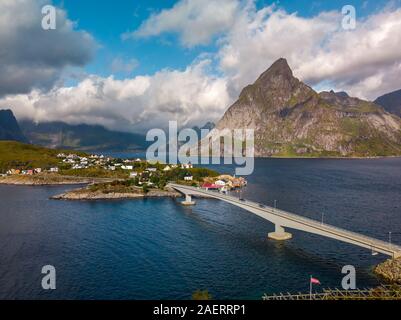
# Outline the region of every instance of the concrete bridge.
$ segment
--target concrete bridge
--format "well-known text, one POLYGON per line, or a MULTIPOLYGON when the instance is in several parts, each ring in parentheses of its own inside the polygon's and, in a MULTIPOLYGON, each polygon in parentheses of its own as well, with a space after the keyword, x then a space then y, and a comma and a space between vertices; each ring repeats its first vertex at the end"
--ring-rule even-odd
POLYGON ((186 199, 182 203, 185 205, 193 205, 196 203, 192 200, 192 196, 198 196, 218 199, 229 203, 253 213, 260 217, 269 221, 275 225, 275 231, 268 234, 269 238, 277 240, 288 240, 293 236, 288 232, 283 228, 290 228, 307 232, 337 240, 351 244, 371 250, 372 254, 381 253, 396 258, 401 257, 401 246, 396 245, 370 237, 353 232, 294 214, 258 203, 238 198, 213 191, 209 191, 205 189, 170 183, 168 186, 185 195, 186 199))

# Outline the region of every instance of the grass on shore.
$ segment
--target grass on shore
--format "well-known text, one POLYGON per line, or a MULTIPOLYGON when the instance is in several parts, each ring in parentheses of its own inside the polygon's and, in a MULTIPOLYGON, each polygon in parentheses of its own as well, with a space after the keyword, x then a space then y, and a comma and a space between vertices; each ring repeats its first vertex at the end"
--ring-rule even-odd
POLYGON ((125 179, 129 177, 129 173, 126 171, 120 170, 112 171, 99 167, 89 167, 91 168, 81 169, 64 169, 60 170, 60 174, 62 175, 69 176, 86 177, 95 178, 106 178, 125 179))
MULTIPOLYGON (((57 157, 58 154, 65 151, 46 148, 34 145, 26 144, 14 141, 0 141, 0 173, 4 173, 10 169, 29 169, 40 168, 47 169, 54 166, 58 166, 60 161, 57 157)), ((85 155, 84 153, 78 152, 79 155, 85 155)))

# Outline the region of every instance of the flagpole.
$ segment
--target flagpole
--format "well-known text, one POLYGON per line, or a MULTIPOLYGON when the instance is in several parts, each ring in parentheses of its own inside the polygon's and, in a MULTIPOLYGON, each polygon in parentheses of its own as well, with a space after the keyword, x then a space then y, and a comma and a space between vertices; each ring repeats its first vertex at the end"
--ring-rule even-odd
POLYGON ((310 276, 310 300, 312 300, 312 276, 310 276))

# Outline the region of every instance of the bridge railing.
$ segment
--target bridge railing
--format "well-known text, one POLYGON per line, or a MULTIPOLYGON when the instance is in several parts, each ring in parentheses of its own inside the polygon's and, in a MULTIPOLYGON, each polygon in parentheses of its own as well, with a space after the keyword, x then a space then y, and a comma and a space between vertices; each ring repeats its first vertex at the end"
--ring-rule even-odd
POLYGON ((306 224, 323 229, 344 235, 348 236, 352 236, 354 238, 370 244, 374 247, 379 247, 384 248, 396 251, 401 251, 401 247, 397 245, 378 239, 371 237, 355 232, 344 229, 343 228, 324 223, 305 217, 294 214, 277 208, 268 207, 270 212, 274 214, 278 214, 281 216, 304 222, 306 224))
MULTIPOLYGON (((295 214, 279 209, 264 205, 263 204, 264 208, 261 208, 258 203, 251 201, 246 200, 242 203, 250 204, 256 208, 260 209, 264 209, 269 211, 269 213, 277 215, 310 225, 314 227, 319 227, 319 228, 338 233, 342 235, 351 236, 354 238, 370 244, 374 247, 378 247, 393 251, 401 251, 401 247, 397 245, 367 236, 363 235, 359 233, 347 230, 342 228, 327 224, 305 217, 295 214)), ((236 199, 235 197, 231 196, 223 195, 223 196, 236 199)))
POLYGON ((265 210, 272 214, 292 220, 303 223, 312 227, 317 227, 322 229, 326 231, 330 231, 338 234, 342 236, 351 236, 355 239, 372 246, 372 250, 377 249, 383 249, 396 252, 401 251, 401 247, 397 245, 367 236, 361 234, 356 232, 351 231, 338 227, 320 222, 312 219, 288 212, 280 209, 275 208, 262 204, 247 200, 241 201, 236 197, 205 189, 186 186, 177 185, 178 187, 191 190, 202 193, 207 194, 212 194, 219 198, 223 198, 229 201, 232 201, 237 203, 250 205, 260 210, 265 210))

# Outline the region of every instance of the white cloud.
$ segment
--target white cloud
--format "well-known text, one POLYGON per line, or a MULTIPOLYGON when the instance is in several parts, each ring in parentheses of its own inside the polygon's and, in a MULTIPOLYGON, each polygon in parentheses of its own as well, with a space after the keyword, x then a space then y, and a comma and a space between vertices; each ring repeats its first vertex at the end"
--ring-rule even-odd
POLYGON ((87 32, 74 30, 74 23, 67 19, 65 11, 57 9, 56 30, 43 30, 41 26, 42 15, 41 10, 42 6, 50 2, 47 0, 0 0, 0 95, 16 93, 25 93, 35 88, 50 88, 57 82, 65 66, 82 66, 90 60, 96 47, 94 40, 87 32))
MULTIPOLYGON (((29 94, 10 95, 0 100, 0 108, 11 106, 19 118, 30 118, 40 121, 62 120, 71 123, 101 124, 113 129, 135 131, 156 127, 166 127, 169 120, 178 120, 181 126, 190 126, 218 120, 243 87, 252 82, 279 57, 286 57, 296 76, 317 88, 344 90, 353 95, 373 99, 384 93, 401 88, 401 9, 387 8, 358 22, 356 30, 346 31, 341 28, 341 12, 323 12, 316 16, 307 18, 285 12, 272 6, 257 10, 251 1, 241 7, 235 6, 235 20, 223 19, 231 28, 213 28, 214 24, 203 15, 218 4, 213 0, 209 9, 202 8, 198 1, 181 1, 174 7, 150 18, 140 29, 150 35, 170 30, 174 25, 180 31, 184 45, 192 45, 209 40, 217 30, 226 30, 224 35, 218 38, 216 53, 203 54, 184 70, 162 70, 152 75, 117 80, 112 77, 87 76, 74 87, 56 87, 49 91, 36 89, 29 94), (155 31, 151 31, 146 25, 154 18, 155 31), (205 33, 197 33, 197 29, 202 29, 203 20, 205 33), (188 24, 191 19, 195 21, 192 30, 188 24), (219 74, 214 68, 217 61, 219 74)), ((114 68, 123 71, 131 70, 134 63, 116 58, 114 68)), ((30 77, 15 65, 16 74, 21 70, 25 77, 30 77)), ((224 1, 220 6, 228 5, 234 1, 224 1)), ((39 72, 47 72, 45 66, 39 72)))
POLYGON ((305 18, 269 7, 257 11, 253 6, 248 6, 223 40, 221 47, 218 54, 221 70, 230 78, 230 88, 236 93, 245 85, 251 82, 274 61, 280 57, 286 57, 294 71, 295 75, 311 85, 318 86, 323 82, 331 83, 335 89, 345 90, 360 97, 373 99, 378 95, 401 87, 401 77, 399 73, 399 65, 401 61, 401 9, 387 9, 358 22, 357 29, 350 31, 342 30, 341 25, 342 17, 339 12, 324 12, 312 18, 305 18), (386 78, 386 74, 399 75, 386 78))
POLYGON ((111 64, 111 71, 114 73, 123 73, 130 74, 134 69, 138 67, 139 63, 138 60, 134 59, 135 58, 127 60, 129 61, 124 61, 121 57, 118 57, 114 58, 111 64))
POLYGON ((145 37, 156 36, 165 33, 179 33, 182 44, 189 47, 201 44, 207 44, 215 35, 228 30, 233 24, 240 7, 240 1, 236 0, 181 0, 170 9, 166 9, 157 14, 152 15, 145 21, 141 25, 138 30, 133 32, 124 34, 122 38, 137 37, 145 37))
POLYGON ((152 76, 138 76, 131 79, 117 80, 112 77, 105 78, 93 76, 87 78, 74 87, 56 88, 49 92, 34 91, 28 95, 24 94, 6 97, 0 100, 0 107, 12 106, 18 118, 29 118, 40 122, 61 120, 72 123, 102 124, 109 128, 118 130, 137 131, 157 127, 165 128, 170 120, 177 120, 181 126, 189 126, 212 119, 217 119, 224 111, 229 102, 225 80, 212 77, 206 73, 210 61, 204 60, 188 67, 183 71, 163 70, 152 76))

